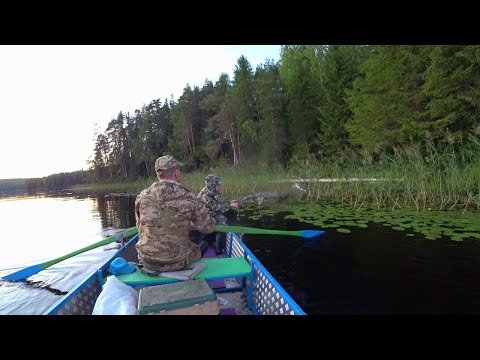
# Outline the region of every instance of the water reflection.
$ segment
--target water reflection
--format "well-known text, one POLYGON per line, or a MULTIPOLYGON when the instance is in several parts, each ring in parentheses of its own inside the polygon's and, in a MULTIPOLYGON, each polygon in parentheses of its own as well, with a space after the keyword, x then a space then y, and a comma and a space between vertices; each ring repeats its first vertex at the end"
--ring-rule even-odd
POLYGON ((134 203, 135 203, 136 195, 128 194, 124 195, 120 194, 101 194, 96 196, 95 201, 93 205, 92 212, 99 214, 100 216, 102 228, 127 228, 135 226, 134 203))
MULTIPOLYGON (((134 205, 136 194, 75 194, 65 193, 40 193, 20 196, 0 198, 0 217, 2 224, 9 224, 2 227, 0 262, 0 277, 27 266, 34 265, 62 256, 103 239, 125 229, 135 226, 134 205)), ((63 294, 67 292, 93 270, 102 265, 115 250, 110 244, 101 248, 94 249, 58 263, 19 283, 11 283, 0 280, 0 314, 40 314, 50 306, 63 294), (33 298, 36 306, 31 306, 33 298)))
MULTIPOLYGON (((408 237, 403 233, 375 224, 370 224, 368 229, 353 229, 351 234, 343 234, 331 229, 314 241, 288 236, 276 237, 245 235, 243 240, 271 273, 308 314, 336 315, 344 314, 480 314, 480 269, 477 265, 480 258, 480 242, 471 239, 458 243, 446 238, 431 241, 422 237, 408 237)), ((283 219, 283 214, 271 215, 272 228, 287 228, 293 230, 307 229, 308 225, 283 219)), ((246 226, 260 226, 247 218, 251 213, 246 211, 240 222, 246 226)))
MULTIPOLYGON (((244 235, 243 240, 275 278, 308 314, 480 314, 480 266, 480 242, 472 239, 456 242, 448 239, 428 240, 420 234, 409 238, 405 233, 371 222, 367 228, 351 228, 351 234, 338 233, 335 229, 327 229, 325 234, 317 238, 309 239, 293 236, 244 235)), ((40 194, 10 198, 0 198, 0 217, 2 224, 0 263, 0 277, 10 272, 7 267, 33 265, 68 253, 135 225, 134 206, 136 194, 94 194, 76 195, 63 193, 59 194, 40 194)), ((0 314, 40 314, 59 299, 61 293, 67 292, 104 263, 115 249, 108 245, 63 261, 29 278, 27 282, 15 283, 0 281, 0 314)), ((228 214, 229 224, 272 229, 303 230, 316 228, 312 225, 285 218, 288 212, 268 213, 255 220, 249 218, 253 211, 242 209, 228 214)))

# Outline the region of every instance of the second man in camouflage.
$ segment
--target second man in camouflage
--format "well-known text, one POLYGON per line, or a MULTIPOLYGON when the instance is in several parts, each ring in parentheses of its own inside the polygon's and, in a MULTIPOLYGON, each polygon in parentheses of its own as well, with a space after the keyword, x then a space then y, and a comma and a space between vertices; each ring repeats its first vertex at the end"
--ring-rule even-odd
MULTIPOLYGON (((220 192, 220 188, 222 184, 220 177, 215 174, 209 174, 205 180, 205 185, 199 193, 198 197, 205 205, 208 209, 215 225, 226 225, 227 220, 224 214, 231 209, 238 208, 238 200, 224 201, 220 192)), ((216 233, 215 238, 215 251, 217 255, 221 254, 225 249, 226 237, 226 233, 216 233)))

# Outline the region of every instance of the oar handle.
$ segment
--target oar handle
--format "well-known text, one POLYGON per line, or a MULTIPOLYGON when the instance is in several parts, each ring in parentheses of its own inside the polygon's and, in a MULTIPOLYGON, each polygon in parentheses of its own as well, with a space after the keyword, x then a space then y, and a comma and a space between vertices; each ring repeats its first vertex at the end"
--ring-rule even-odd
POLYGON ((106 245, 113 242, 117 240, 119 235, 123 235, 124 237, 128 237, 137 233, 138 231, 137 227, 132 227, 123 232, 116 234, 98 242, 77 250, 65 255, 48 261, 41 264, 42 270, 47 268, 51 266, 64 260, 79 254, 93 249, 103 245, 106 245))
POLYGON ((93 244, 60 257, 43 263, 30 266, 22 269, 13 273, 7 275, 2 278, 9 281, 17 281, 22 280, 39 272, 47 268, 52 265, 81 253, 106 244, 113 242, 117 240, 119 235, 122 235, 122 237, 129 236, 136 234, 138 230, 135 226, 124 231, 93 244))
POLYGON ((238 226, 232 226, 220 225, 215 227, 215 231, 220 232, 230 232, 250 234, 261 234, 282 235, 286 235, 301 236, 301 232, 299 231, 275 230, 259 228, 248 227, 238 226))

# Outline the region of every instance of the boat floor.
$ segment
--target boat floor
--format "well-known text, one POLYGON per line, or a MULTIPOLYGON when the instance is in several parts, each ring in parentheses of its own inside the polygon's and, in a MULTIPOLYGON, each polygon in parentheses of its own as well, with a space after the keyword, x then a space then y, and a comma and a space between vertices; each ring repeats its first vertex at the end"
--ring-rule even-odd
MULTIPOLYGON (((242 291, 237 291, 233 292, 216 292, 220 310, 220 315, 253 315, 253 313, 249 308, 248 310, 246 299, 242 291), (236 312, 232 313, 231 308, 236 312)), ((236 279, 226 279, 225 282, 226 288, 233 287, 237 287, 240 285, 236 279)))

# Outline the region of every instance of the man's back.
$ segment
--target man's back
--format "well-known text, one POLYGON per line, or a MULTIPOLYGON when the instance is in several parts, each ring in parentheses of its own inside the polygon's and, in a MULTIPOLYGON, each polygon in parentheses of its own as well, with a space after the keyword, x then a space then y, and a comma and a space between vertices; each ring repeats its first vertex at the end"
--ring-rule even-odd
POLYGON ((210 233, 214 231, 212 220, 206 208, 192 193, 175 181, 169 180, 160 180, 141 192, 137 197, 135 204, 135 211, 139 233, 139 240, 137 244, 140 259, 144 266, 150 270, 167 271, 178 270, 188 266, 201 257, 201 252, 197 245, 190 241, 188 234, 191 230, 196 229, 204 233, 210 233))

